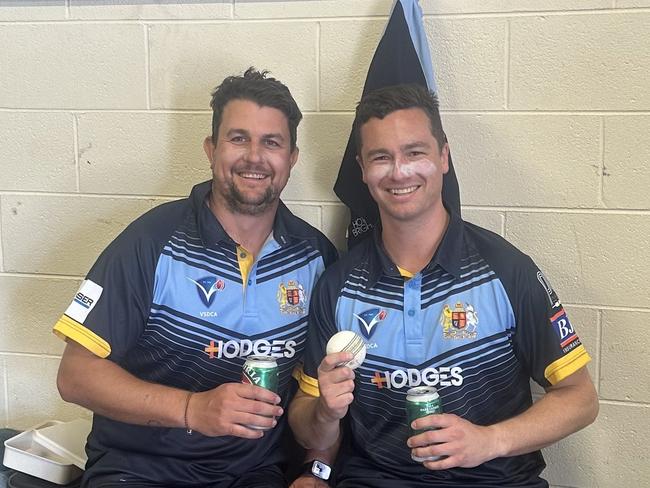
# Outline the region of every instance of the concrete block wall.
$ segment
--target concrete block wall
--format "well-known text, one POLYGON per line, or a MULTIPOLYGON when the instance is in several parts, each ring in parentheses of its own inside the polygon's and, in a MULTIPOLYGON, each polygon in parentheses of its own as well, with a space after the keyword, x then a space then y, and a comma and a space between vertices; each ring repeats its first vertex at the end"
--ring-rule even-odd
MULTIPOLYGON (((31 1, 0 0, 0 424, 21 429, 47 418, 69 419, 88 413, 60 401, 53 381, 63 345, 49 331, 99 252, 131 219, 158 204, 187 194, 192 184, 210 176, 200 143, 210 130, 209 92, 226 75, 242 71, 250 65, 269 69, 291 88, 306 116, 299 130, 301 157, 283 197, 296 213, 323 230, 342 248, 346 212, 331 190, 368 65, 388 16, 391 0, 245 0, 160 2, 137 0, 104 1, 72 0, 31 1)), ((645 453, 650 431, 649 339, 650 319, 650 157, 650 92, 647 81, 650 70, 650 0, 421 0, 440 91, 443 115, 459 177, 466 218, 503 235, 535 259, 552 281, 594 359, 589 369, 600 395, 601 413, 595 425, 547 449, 547 477, 555 487, 650 486, 650 470, 645 453)))

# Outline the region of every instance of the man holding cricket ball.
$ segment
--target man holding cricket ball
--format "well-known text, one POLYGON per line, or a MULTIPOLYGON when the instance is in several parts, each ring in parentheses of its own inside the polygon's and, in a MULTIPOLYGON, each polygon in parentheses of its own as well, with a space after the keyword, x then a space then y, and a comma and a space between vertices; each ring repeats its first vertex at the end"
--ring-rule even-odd
POLYGON ((353 129, 363 178, 379 208, 381 224, 374 234, 351 250, 349 254, 324 272, 312 296, 308 342, 299 391, 290 406, 289 421, 299 442, 308 448, 325 449, 335 444, 344 433, 336 481, 339 488, 450 487, 494 488, 511 487, 549 487, 539 475, 545 466, 540 449, 590 424, 598 413, 597 395, 585 366, 590 360, 551 285, 532 260, 497 235, 466 222, 445 206, 441 196, 443 176, 448 170, 449 148, 442 127, 436 97, 419 85, 402 85, 379 89, 364 96, 357 108, 353 129), (547 393, 533 405, 529 383, 532 377, 547 393), (326 343, 339 331, 346 331, 344 336, 337 335, 326 351, 326 343), (421 413, 407 418, 407 409, 421 413))

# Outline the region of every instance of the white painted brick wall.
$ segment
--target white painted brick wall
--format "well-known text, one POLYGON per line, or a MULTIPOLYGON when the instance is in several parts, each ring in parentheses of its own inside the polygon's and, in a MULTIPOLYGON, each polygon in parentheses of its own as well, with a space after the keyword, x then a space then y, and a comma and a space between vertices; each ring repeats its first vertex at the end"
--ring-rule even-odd
POLYGON ((153 108, 189 109, 209 109, 210 93, 225 76, 245 70, 249 66, 267 69, 289 86, 302 110, 316 110, 318 78, 316 48, 318 23, 314 22, 286 22, 275 21, 263 23, 239 22, 208 24, 156 24, 149 27, 151 103, 153 108), (286 55, 295 52, 294 56, 286 55))
POLYGON ((74 296, 81 282, 81 279, 16 275, 0 275, 0 322, 3 326, 0 338, 0 352, 60 355, 63 351, 65 343, 56 337, 44 324, 52 324, 57 321, 70 302, 70 297, 74 296))
POLYGON ((612 116, 604 117, 604 168, 603 189, 603 204, 607 207, 615 208, 646 209, 650 207, 650 145, 638 143, 646 139, 650 133, 650 119, 647 115, 629 116, 612 116))
POLYGON ((26 21, 49 20, 62 20, 66 18, 66 0, 49 0, 45 2, 21 2, 13 0, 0 0, 0 22, 9 21, 26 21))
POLYGON ((427 35, 431 48, 440 94, 440 102, 442 110, 502 110, 505 106, 506 66, 506 45, 508 21, 507 17, 466 19, 462 18, 444 19, 434 17, 426 20, 427 35))
POLYGON ((323 212, 322 216, 323 220, 321 229, 330 239, 337 248, 341 250, 346 249, 346 229, 349 223, 350 215, 348 208, 340 203, 336 204, 323 206, 323 212))
POLYGON ((480 208, 465 208, 463 211, 463 218, 468 221, 491 231, 504 237, 504 227, 505 221, 503 212, 497 212, 480 208))
POLYGON ((60 357, 32 355, 7 355, 4 359, 6 367, 7 414, 11 427, 19 429, 25 429, 40 422, 45 419, 56 419, 67 421, 81 416, 86 417, 91 415, 81 407, 61 401, 56 388, 52 388, 55 382, 60 357))
POLYGON ((26 112, 0 112, 0 160, 2 164, 2 173, 0 177, 0 190, 9 191, 48 191, 59 192, 76 191, 76 170, 73 139, 73 117, 68 113, 26 112))
MULTIPOLYGON (((20 429, 47 418, 67 419, 88 413, 60 401, 54 384, 62 345, 49 331, 97 255, 131 220, 153 206, 187 194, 192 185, 209 177, 209 168, 200 143, 210 131, 209 93, 224 76, 255 66, 268 69, 288 84, 306 115, 299 131, 300 160, 283 197, 291 209, 343 246, 347 209, 337 201, 332 189, 366 71, 386 21, 391 0, 235 0, 164 3, 116 0, 94 5, 86 0, 0 1, 0 424, 20 429)), ((451 142, 467 219, 508 238, 537 261, 556 287, 594 360, 589 368, 601 398, 601 415, 594 425, 546 450, 548 480, 556 487, 590 488, 650 485, 650 472, 645 453, 650 431, 649 339, 650 321, 650 185, 650 92, 647 81, 650 70, 650 0, 421 0, 438 81, 445 125, 451 142)))
POLYGON ((192 186, 211 177, 209 164, 202 145, 207 134, 206 127, 211 127, 211 116, 205 113, 196 114, 152 112, 143 113, 82 113, 77 115, 78 127, 79 181, 81 193, 91 193, 133 195, 165 195, 184 196, 188 194, 192 186))
POLYGON ((386 16, 392 4, 392 0, 353 1, 349 0, 294 0, 287 2, 276 2, 265 0, 246 0, 244 1, 235 1, 235 7, 234 12, 235 18, 269 18, 302 18, 323 17, 327 18, 336 17, 369 16, 377 15, 386 16))
POLYGON ((90 2, 86 0, 69 0, 70 6, 69 19, 91 20, 104 19, 124 20, 141 19, 211 19, 232 18, 232 0, 218 0, 207 2, 167 2, 158 5, 151 1, 131 1, 125 0, 109 2, 90 2))
POLYGON ((568 212, 508 212, 506 218, 506 238, 525 252, 534 257, 538 265, 547 272, 559 295, 565 302, 586 305, 650 308, 650 297, 648 279, 650 272, 650 219, 647 214, 601 213, 572 213, 568 212))
POLYGON ((151 208, 151 201, 147 200, 127 198, 97 198, 84 196, 2 195, 2 206, 4 262, 5 271, 17 273, 37 273, 73 276, 81 276, 85 274, 103 249, 135 218, 151 208))
POLYGON ((0 80, 0 107, 19 108, 93 109, 104 108, 130 109, 146 107, 145 87, 146 59, 143 27, 135 24, 89 24, 55 23, 16 24, 4 23, 0 25, 0 65, 2 69, 0 80))
POLYGON ((348 141, 353 118, 351 114, 340 115, 332 114, 306 114, 299 128, 298 143, 299 151, 299 161, 293 170, 290 181, 284 193, 284 199, 339 202, 334 193, 332 187, 338 172, 338 165, 342 157, 348 141))
POLYGON ((646 36, 650 22, 650 12, 626 13, 608 12, 587 15, 552 15, 541 17, 522 17, 511 20, 510 47, 510 80, 509 95, 511 108, 525 110, 650 110, 650 92, 647 81, 648 67, 650 63, 650 36, 646 36))
POLYGON ((319 68, 320 82, 320 109, 329 111, 334 110, 342 110, 349 111, 354 109, 362 90, 368 66, 387 21, 383 20, 357 20, 320 22, 320 64, 319 68))
MULTIPOLYGON (((2 232, 2 217, 1 219, 2 211, 2 198, 0 198, 0 272, 4 271, 3 245, 4 239, 3 241, 2 232)), ((4 325, 4 321, 1 325, 0 323, 0 330, 5 330, 1 328, 1 326, 4 325)))
POLYGON ((650 341, 647 334, 639 334, 638 329, 648 325, 648 317, 646 313, 614 310, 607 310, 603 312, 601 364, 602 370, 600 381, 601 398, 650 403, 650 376, 638 372, 647 368, 647 358, 650 345, 650 341))
POLYGON ((14 419, 9 420, 8 411, 7 385, 6 378, 7 374, 6 363, 6 356, 2 355, 0 359, 0 418, 4 423, 4 425, 14 425, 15 423, 14 419))
POLYGON ((511 205, 541 207, 585 207, 592 208, 598 205, 600 181, 600 119, 594 116, 542 115, 535 114, 525 115, 502 112, 497 114, 450 114, 445 117, 445 128, 452 146, 454 161, 458 161, 457 172, 460 183, 463 203, 472 205, 507 206, 511 205), (490 181, 489 193, 485 187, 485 181, 490 181))

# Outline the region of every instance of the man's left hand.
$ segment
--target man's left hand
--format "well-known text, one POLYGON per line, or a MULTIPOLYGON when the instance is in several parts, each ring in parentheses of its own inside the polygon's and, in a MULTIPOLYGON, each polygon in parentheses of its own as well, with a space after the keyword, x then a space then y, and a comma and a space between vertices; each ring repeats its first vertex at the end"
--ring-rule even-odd
POLYGON ((457 467, 469 468, 477 466, 498 456, 497 449, 497 441, 490 426, 482 426, 476 425, 454 414, 433 414, 413 421, 413 427, 418 430, 435 429, 410 437, 407 442, 412 451, 413 455, 423 458, 434 456, 445 456, 437 461, 424 461, 424 466, 431 470, 439 470, 457 467))
POLYGON ((305 474, 296 479, 290 486, 289 488, 329 488, 329 486, 326 482, 308 474, 305 474))

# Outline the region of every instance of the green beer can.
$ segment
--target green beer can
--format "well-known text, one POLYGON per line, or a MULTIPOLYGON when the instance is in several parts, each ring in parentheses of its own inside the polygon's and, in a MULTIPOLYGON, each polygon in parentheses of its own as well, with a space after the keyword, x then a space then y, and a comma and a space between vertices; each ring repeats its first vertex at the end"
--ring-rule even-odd
MULTIPOLYGON (((406 405, 407 420, 412 435, 419 435, 427 430, 415 430, 410 427, 411 423, 415 420, 433 414, 439 414, 443 412, 441 399, 435 387, 422 386, 413 388, 407 390, 406 405)), ((432 461, 440 459, 440 456, 434 456, 422 458, 412 455, 412 459, 417 462, 432 461)))
MULTIPOLYGON (((271 391, 277 394, 278 392, 279 371, 276 359, 270 356, 248 356, 243 366, 241 382, 255 385, 271 391)), ((252 425, 247 425, 249 428, 257 430, 266 430, 266 428, 252 425)))
POLYGON ((270 356, 248 356, 244 364, 242 375, 242 383, 249 383, 266 389, 276 393, 278 392, 278 382, 279 372, 276 359, 270 356))

